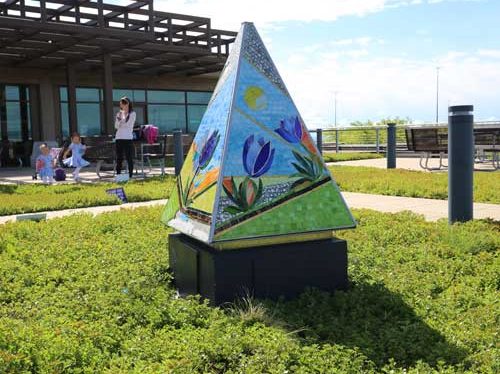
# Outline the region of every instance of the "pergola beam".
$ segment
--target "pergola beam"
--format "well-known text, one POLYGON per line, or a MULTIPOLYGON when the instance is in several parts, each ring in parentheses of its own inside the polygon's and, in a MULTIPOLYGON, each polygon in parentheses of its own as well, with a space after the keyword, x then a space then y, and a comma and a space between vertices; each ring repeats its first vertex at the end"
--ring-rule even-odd
POLYGON ((126 6, 105 3, 105 0, 39 0, 40 6, 27 5, 24 0, 6 0, 0 4, 0 57, 0 66, 55 68, 64 67, 69 64, 74 71, 84 66, 96 66, 103 67, 103 55, 107 56, 113 70, 121 70, 129 72, 143 72, 152 69, 169 70, 177 68, 181 71, 190 71, 191 66, 217 66, 226 60, 222 54, 222 46, 233 43, 235 32, 211 29, 210 18, 155 11, 152 0, 141 0, 126 6), (133 49, 127 55, 126 49, 133 49))

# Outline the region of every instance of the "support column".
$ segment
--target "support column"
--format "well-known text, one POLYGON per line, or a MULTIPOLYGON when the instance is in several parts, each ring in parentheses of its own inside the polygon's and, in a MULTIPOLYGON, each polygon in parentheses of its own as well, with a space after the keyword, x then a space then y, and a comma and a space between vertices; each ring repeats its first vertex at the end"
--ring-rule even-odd
POLYGON ((20 88, 20 99, 21 103, 20 107, 21 111, 21 132, 22 142, 27 141, 30 137, 30 130, 28 120, 29 115, 28 113, 27 94, 28 86, 21 85, 20 88))
POLYGON ((473 116, 473 105, 449 106, 448 129, 448 163, 449 167, 448 178, 448 199, 449 223, 469 221, 473 219, 473 179, 474 157, 473 116))
POLYGON ((69 128, 69 135, 71 136, 72 133, 77 131, 77 118, 76 95, 76 80, 75 63, 68 63, 66 67, 67 73, 67 82, 68 104, 69 128))
POLYGON ((180 174, 184 160, 183 150, 183 146, 182 131, 180 130, 174 130, 173 134, 174 146, 174 158, 175 174, 176 176, 180 174))
POLYGON ((5 92, 5 86, 4 84, 0 84, 0 130, 1 140, 8 140, 8 135, 7 137, 8 131, 7 124, 6 107, 6 103, 4 98, 5 92))
POLYGON ((108 53, 103 55, 103 84, 104 106, 104 126, 101 127, 101 131, 105 134, 110 135, 114 133, 114 127, 113 104, 113 99, 112 60, 111 55, 108 53))
POLYGON ((56 103, 59 104, 54 90, 54 86, 49 77, 43 77, 40 81, 40 107, 41 129, 41 141, 55 141, 59 134, 59 126, 56 121, 55 111, 56 103))
POLYGON ((317 140, 317 147, 320 154, 324 153, 322 151, 323 140, 322 131, 322 130, 323 129, 319 128, 316 130, 317 140))
POLYGON ((30 108, 31 128, 31 136, 34 141, 41 141, 41 136, 42 130, 40 122, 40 102, 39 87, 36 85, 29 85, 30 108))

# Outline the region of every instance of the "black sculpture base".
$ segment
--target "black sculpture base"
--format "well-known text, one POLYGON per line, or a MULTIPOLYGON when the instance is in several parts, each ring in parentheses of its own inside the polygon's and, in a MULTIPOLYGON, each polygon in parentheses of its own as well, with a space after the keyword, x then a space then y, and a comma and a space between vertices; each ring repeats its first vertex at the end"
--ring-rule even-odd
POLYGON ((169 234, 169 263, 174 275, 175 284, 181 295, 199 294, 208 299, 215 305, 233 301, 238 298, 249 294, 257 298, 276 299, 280 297, 291 298, 297 296, 307 288, 312 287, 327 291, 333 291, 337 289, 346 289, 348 284, 347 271, 347 242, 336 238, 330 239, 223 251, 217 250, 205 244, 180 233, 169 234))

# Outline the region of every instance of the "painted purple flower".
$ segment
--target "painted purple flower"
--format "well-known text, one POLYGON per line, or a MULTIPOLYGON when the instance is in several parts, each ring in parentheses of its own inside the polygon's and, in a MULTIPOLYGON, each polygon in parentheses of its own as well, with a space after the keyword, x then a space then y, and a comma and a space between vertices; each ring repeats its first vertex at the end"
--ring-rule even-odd
POLYGON ((274 130, 284 139, 290 143, 300 143, 302 139, 303 133, 302 126, 297 116, 294 117, 286 118, 280 121, 280 128, 274 130))
POLYGON ((271 147, 271 141, 266 141, 261 137, 256 143, 253 135, 252 135, 246 139, 243 150, 243 163, 245 170, 250 177, 259 177, 269 170, 273 161, 275 149, 271 147))
POLYGON ((199 155, 197 162, 200 169, 204 169, 207 166, 213 155, 220 138, 219 131, 217 130, 210 135, 204 144, 199 155))

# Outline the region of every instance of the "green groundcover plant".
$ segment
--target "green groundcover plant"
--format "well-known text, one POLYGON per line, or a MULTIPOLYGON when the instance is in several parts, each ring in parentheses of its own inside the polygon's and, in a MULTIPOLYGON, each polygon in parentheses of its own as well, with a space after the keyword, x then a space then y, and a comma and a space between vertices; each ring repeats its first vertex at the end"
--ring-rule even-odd
MULTIPOLYGON (((70 184, 50 186, 38 185, 0 185, 0 215, 16 214, 95 206, 120 204, 119 198, 106 194, 106 189, 117 187, 115 183, 100 183, 96 184, 82 184, 74 185, 70 184)), ((433 173, 396 169, 390 170, 366 167, 330 166, 334 177, 342 190, 346 191, 388 195, 440 199, 447 199, 447 173, 433 173)), ((159 177, 151 178, 144 181, 132 181, 123 186, 130 202, 134 202, 168 198, 176 181, 171 175, 163 178, 159 177)), ((476 172, 474 176, 474 201, 500 204, 500 173, 476 172)), ((327 153, 324 158, 329 162, 335 157, 339 157, 336 161, 341 161, 343 157, 357 157, 364 154, 333 154, 327 153)), ((379 157, 375 154, 367 154, 371 156, 379 157)))
POLYGON ((383 154, 372 153, 366 152, 360 153, 362 152, 344 152, 340 153, 328 152, 323 153, 323 158, 325 162, 336 162, 345 161, 362 160, 369 159, 384 158, 383 154))
POLYGON ((5 215, 27 213, 44 211, 107 205, 117 205, 121 203, 117 197, 106 193, 107 189, 123 186, 129 202, 137 202, 168 198, 175 180, 172 176, 150 178, 143 180, 133 180, 125 184, 120 185, 115 183, 75 184, 62 184, 49 186, 37 184, 33 185, 0 185, 0 215, 5 215))
MULTIPOLYGON (((339 165, 330 167, 334 177, 342 191, 358 192, 376 194, 398 196, 415 197, 437 199, 447 199, 448 181, 448 173, 433 173, 400 169, 384 169, 368 167, 338 166, 339 165)), ((474 201, 477 202, 500 204, 500 172, 474 172, 474 201)))
POLYGON ((162 210, 158 207, 128 210, 96 216, 78 215, 38 223, 28 222, 11 223, 0 227, 0 373, 412 373, 441 372, 495 373, 500 370, 500 354, 498 345, 500 265, 499 259, 500 227, 498 222, 478 221, 448 227, 445 221, 430 223, 411 213, 385 214, 363 210, 353 212, 359 223, 357 230, 338 232, 339 236, 348 240, 350 289, 332 294, 310 289, 293 301, 261 301, 247 298, 225 308, 214 308, 195 297, 178 298, 172 285, 166 245, 168 230, 158 221, 162 210))

